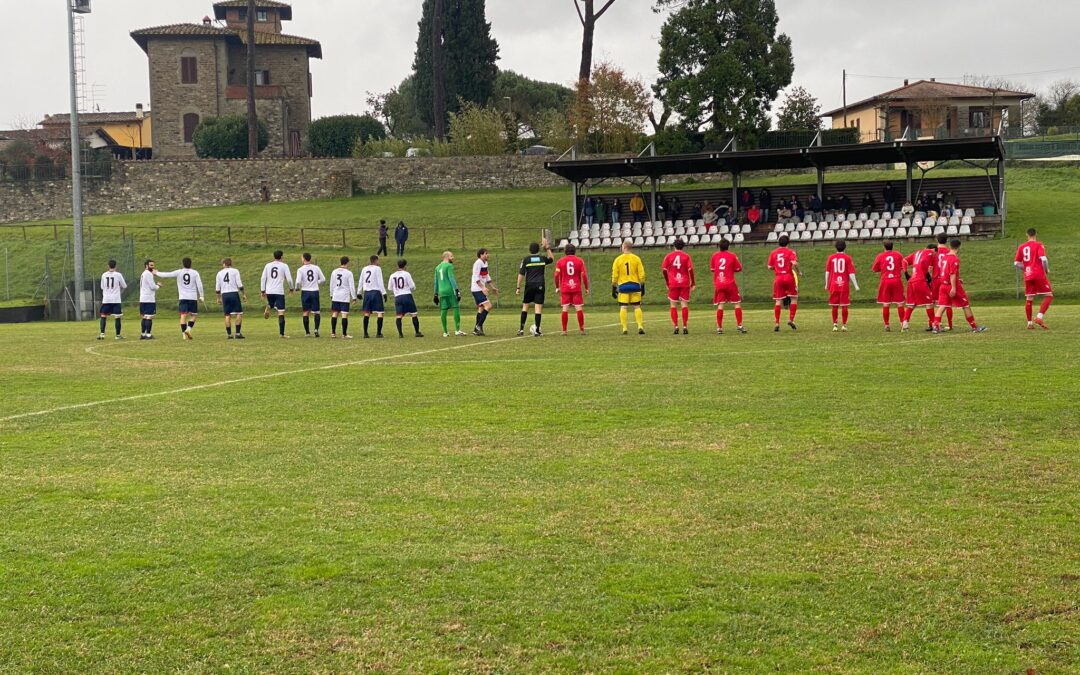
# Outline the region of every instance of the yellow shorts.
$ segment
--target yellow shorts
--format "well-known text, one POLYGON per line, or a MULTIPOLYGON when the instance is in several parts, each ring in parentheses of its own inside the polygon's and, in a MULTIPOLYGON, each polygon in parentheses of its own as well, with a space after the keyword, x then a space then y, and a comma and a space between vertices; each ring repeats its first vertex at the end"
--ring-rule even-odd
POLYGON ((641 304, 642 295, 639 291, 633 293, 619 293, 617 300, 619 304, 628 305, 641 304))

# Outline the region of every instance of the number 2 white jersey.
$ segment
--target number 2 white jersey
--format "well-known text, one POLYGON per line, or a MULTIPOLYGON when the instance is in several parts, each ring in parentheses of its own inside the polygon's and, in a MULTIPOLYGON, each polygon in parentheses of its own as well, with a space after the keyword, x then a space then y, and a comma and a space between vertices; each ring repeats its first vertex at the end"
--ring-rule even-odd
POLYGON ((297 270, 295 285, 303 292, 315 292, 319 291, 320 284, 325 283, 326 279, 322 271, 318 266, 309 263, 302 266, 297 270))
POLYGON ((215 288, 216 292, 223 294, 228 293, 238 293, 244 288, 241 280, 239 271, 231 267, 220 269, 217 274, 215 288))
POLYGON ((200 273, 193 269, 183 268, 175 271, 159 273, 160 277, 177 279, 178 294, 179 300, 202 300, 204 297, 204 289, 200 273))
POLYGON ((331 298, 332 302, 349 302, 357 298, 355 290, 355 282, 353 273, 349 269, 338 267, 331 273, 330 284, 331 298))
POLYGON ((358 289, 358 296, 366 292, 373 291, 382 294, 386 294, 386 288, 384 284, 382 269, 376 265, 369 265, 362 269, 360 275, 360 285, 358 289))
POLYGON ((268 295, 284 295, 286 283, 291 291, 293 289, 293 283, 289 266, 281 261, 275 260, 265 265, 261 279, 260 290, 268 295))
POLYGON ((395 297, 410 295, 415 291, 416 287, 413 279, 410 273, 406 271, 400 270, 390 276, 388 284, 395 297))
POLYGON ((101 277, 102 303, 107 304, 117 304, 122 302, 122 292, 126 287, 126 283, 122 274, 116 271, 107 271, 101 277))

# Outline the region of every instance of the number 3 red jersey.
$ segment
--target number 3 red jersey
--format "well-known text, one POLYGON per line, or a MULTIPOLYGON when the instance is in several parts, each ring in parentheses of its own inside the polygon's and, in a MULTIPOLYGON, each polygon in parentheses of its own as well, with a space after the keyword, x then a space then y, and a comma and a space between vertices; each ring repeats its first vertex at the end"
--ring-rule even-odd
POLYGON ((581 258, 572 255, 563 257, 556 263, 555 272, 556 285, 559 291, 572 293, 588 289, 588 280, 584 262, 581 258))

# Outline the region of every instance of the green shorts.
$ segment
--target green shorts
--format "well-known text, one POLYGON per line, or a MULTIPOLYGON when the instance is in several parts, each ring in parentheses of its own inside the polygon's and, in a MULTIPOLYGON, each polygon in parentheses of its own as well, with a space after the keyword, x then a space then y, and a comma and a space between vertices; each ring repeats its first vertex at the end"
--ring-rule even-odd
POLYGON ((459 306, 459 302, 456 295, 439 295, 440 303, 440 309, 452 309, 459 306))

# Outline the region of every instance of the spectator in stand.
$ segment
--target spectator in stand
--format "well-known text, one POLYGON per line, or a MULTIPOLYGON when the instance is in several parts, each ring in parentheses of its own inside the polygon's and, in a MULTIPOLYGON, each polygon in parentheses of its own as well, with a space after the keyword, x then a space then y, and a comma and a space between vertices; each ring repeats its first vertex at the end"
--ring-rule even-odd
POLYGON ((842 194, 839 199, 837 204, 838 210, 846 214, 851 211, 851 203, 849 198, 844 194, 842 194))
POLYGON ((670 212, 668 216, 672 219, 679 219, 681 214, 682 206, 680 201, 677 196, 672 196, 668 204, 670 212))
POLYGON ((805 210, 803 205, 797 197, 792 195, 791 209, 794 217, 803 222, 805 215, 805 210))
POLYGON ((907 199, 901 209, 901 213, 903 217, 911 218, 915 211, 915 208, 911 201, 907 199))
POLYGON ((820 198, 816 194, 808 196, 809 211, 812 213, 815 220, 819 220, 822 218, 823 210, 823 204, 820 198))
POLYGON ((884 203, 884 210, 891 212, 895 212, 897 199, 896 191, 891 182, 887 182, 882 191, 884 203))
POLYGON ((762 212, 760 208, 757 204, 753 204, 746 213, 746 220, 752 225, 757 225, 762 220, 762 212))
POLYGON ((620 224, 621 209, 621 205, 620 200, 617 198, 613 200, 610 213, 611 219, 612 224, 620 224))
POLYGON ((691 212, 691 218, 696 224, 696 221, 703 219, 703 213, 702 206, 701 202, 696 202, 693 206, 691 212))
POLYGON ((595 201, 591 196, 584 199, 583 210, 584 219, 587 225, 592 226, 595 218, 595 201))
POLYGON ((720 204, 715 209, 717 217, 720 218, 731 219, 731 204, 726 198, 722 198, 720 204))
POLYGON ((739 194, 738 203, 739 211, 741 214, 745 214, 755 202, 753 193, 749 189, 745 189, 739 194))
POLYGON ((772 203, 771 192, 767 187, 763 187, 758 194, 758 201, 762 214, 762 222, 766 223, 770 222, 771 209, 772 203))
POLYGON ((784 222, 792 218, 793 214, 789 204, 781 199, 777 213, 777 222, 784 222))
POLYGON ((409 235, 409 231, 403 220, 399 222, 395 230, 396 254, 398 257, 402 257, 405 252, 405 248, 409 235))
POLYGON ((942 211, 945 204, 945 195, 940 189, 936 194, 934 200, 934 204, 938 212, 942 211))
POLYGON ((385 220, 380 220, 380 224, 378 230, 379 249, 376 255, 384 256, 388 254, 387 247, 388 228, 385 220))
POLYGON ((874 209, 874 205, 873 198, 870 192, 866 192, 864 196, 862 203, 862 213, 869 215, 874 209))
POLYGON ((607 211, 607 207, 605 203, 602 199, 597 199, 595 209, 595 216, 597 221, 602 224, 608 222, 606 219, 608 214, 607 211))
POLYGON ((642 222, 645 218, 645 210, 646 208, 644 198, 639 194, 635 194, 630 201, 630 209, 633 216, 634 222, 642 222))
POLYGON ((655 216, 656 220, 664 220, 669 219, 668 212, 668 204, 666 198, 663 194, 657 194, 656 206, 657 212, 655 216))
POLYGON ((718 209, 714 208, 710 202, 706 200, 702 208, 702 218, 707 229, 710 231, 715 224, 718 218, 718 209))
POLYGON ((837 210, 836 200, 830 195, 826 197, 823 206, 824 211, 831 214, 835 214, 837 210))

